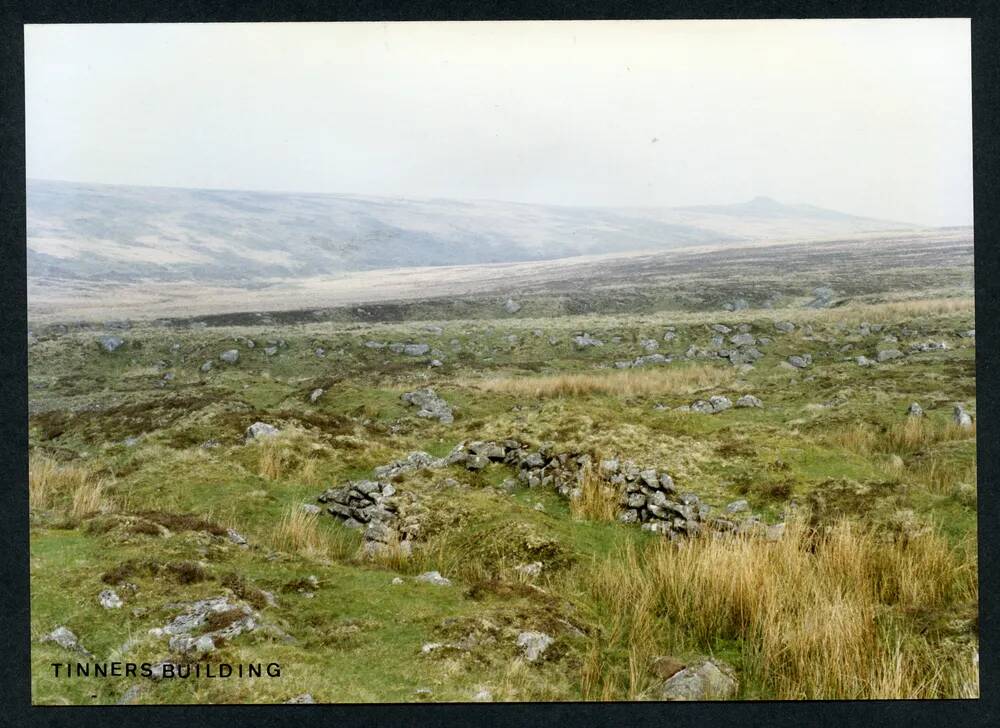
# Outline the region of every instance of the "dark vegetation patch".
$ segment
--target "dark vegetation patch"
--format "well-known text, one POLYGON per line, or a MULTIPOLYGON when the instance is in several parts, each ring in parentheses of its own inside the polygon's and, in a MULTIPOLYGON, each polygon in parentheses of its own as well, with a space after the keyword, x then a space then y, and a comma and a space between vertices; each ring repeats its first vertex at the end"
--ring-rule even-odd
POLYGON ((197 583, 211 579, 206 570, 198 562, 184 561, 163 563, 153 560, 144 560, 130 559, 103 573, 100 578, 103 583, 111 585, 117 585, 131 578, 139 576, 147 576, 158 577, 165 574, 177 582, 183 584, 197 583))
POLYGON ((221 525, 194 514, 188 514, 172 513, 164 511, 142 511, 135 514, 140 517, 159 525, 163 526, 172 531, 200 531, 219 536, 227 536, 227 529, 221 525))
POLYGON ((222 585, 228 588, 233 592, 235 596, 247 602, 257 609, 262 609, 270 605, 267 593, 242 576, 233 572, 223 575, 220 580, 222 585))

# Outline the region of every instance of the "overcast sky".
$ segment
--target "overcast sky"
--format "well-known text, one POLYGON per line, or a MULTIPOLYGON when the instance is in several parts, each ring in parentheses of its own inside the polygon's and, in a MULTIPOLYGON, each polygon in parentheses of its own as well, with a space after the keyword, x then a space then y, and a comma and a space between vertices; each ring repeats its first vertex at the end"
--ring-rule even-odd
POLYGON ((28 177, 145 185, 352 193, 420 197, 481 198, 577 205, 670 206, 738 202, 760 195, 930 226, 972 222, 970 49, 968 20, 777 21, 114 25, 30 26, 25 29, 28 177))

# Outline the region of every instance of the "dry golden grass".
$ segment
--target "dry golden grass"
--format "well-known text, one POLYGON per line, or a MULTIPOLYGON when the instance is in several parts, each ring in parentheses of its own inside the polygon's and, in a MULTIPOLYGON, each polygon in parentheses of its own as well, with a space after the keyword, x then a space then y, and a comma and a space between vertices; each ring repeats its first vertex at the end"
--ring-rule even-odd
POLYGON ((580 484, 580 495, 570 501, 570 511, 574 517, 594 521, 615 521, 618 511, 617 492, 593 472, 592 467, 588 465, 582 472, 580 484))
POLYGON ((276 437, 270 437, 261 441, 258 445, 258 472, 261 477, 271 480, 276 480, 282 477, 285 471, 288 459, 288 453, 284 444, 276 437))
POLYGON ((635 697, 650 685, 649 658, 659 649, 704 650, 721 640, 740 640, 744 679, 783 699, 907 698, 957 696, 969 681, 969 670, 942 658, 906 615, 945 609, 954 604, 975 604, 977 595, 975 556, 969 551, 960 556, 937 533, 927 532, 887 542, 872 531, 844 521, 825 532, 816 532, 792 522, 779 542, 737 537, 696 539, 680 545, 660 541, 641 553, 630 547, 595 570, 591 587, 617 620, 610 642, 628 645, 627 667, 608 678, 595 675, 595 664, 585 661, 583 676, 584 695, 604 694, 603 681, 624 678, 626 696, 635 697))
POLYGON ((735 370, 731 367, 698 364, 673 368, 615 371, 596 373, 572 373, 539 377, 499 377, 478 381, 466 381, 465 384, 489 391, 534 398, 573 397, 601 394, 621 396, 650 395, 689 394, 700 390, 728 385, 737 378, 735 370))
POLYGON ((282 551, 299 554, 307 558, 322 558, 328 555, 328 545, 319 527, 319 514, 308 513, 297 504, 292 504, 279 521, 275 528, 271 539, 275 548, 282 551))
POLYGON ((973 296, 957 296, 893 301, 876 304, 851 304, 831 310, 827 310, 814 313, 810 312, 807 316, 817 321, 855 325, 865 321, 873 323, 888 323, 919 318, 973 313, 975 304, 973 296))
POLYGON ((883 429, 864 422, 856 423, 833 433, 830 438, 833 443, 860 455, 869 456, 875 453, 908 454, 922 450, 939 443, 970 439, 975 439, 976 433, 975 423, 969 428, 962 428, 951 422, 942 425, 924 417, 907 417, 883 429))
POLYGON ((108 510, 108 503, 105 494, 107 482, 94 476, 90 469, 82 465, 73 463, 60 463, 49 457, 32 454, 29 458, 29 508, 34 511, 61 506, 72 518, 80 518, 90 514, 108 510))

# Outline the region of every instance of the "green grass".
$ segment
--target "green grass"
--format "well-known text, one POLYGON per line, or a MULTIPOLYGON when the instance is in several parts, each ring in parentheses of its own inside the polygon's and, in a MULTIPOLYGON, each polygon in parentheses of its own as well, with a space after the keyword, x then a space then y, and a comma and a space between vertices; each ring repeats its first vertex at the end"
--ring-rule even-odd
MULTIPOLYGON (((169 329, 140 324, 123 335, 128 343, 112 355, 99 350, 93 331, 43 336, 29 351, 31 455, 84 466, 108 481, 109 510, 122 515, 153 511, 196 516, 243 533, 252 545, 248 550, 201 531, 173 529, 169 538, 98 526, 116 517, 66 519, 59 503, 31 514, 33 699, 41 703, 113 703, 135 680, 54 679, 48 663, 69 659, 67 652, 36 639, 63 623, 102 659, 124 642, 170 620, 166 604, 228 593, 221 579, 232 573, 278 595, 278 606, 264 608, 261 617, 294 637, 294 645, 253 632, 221 648, 211 660, 280 662, 281 679, 143 682, 142 702, 279 702, 307 691, 319 701, 462 701, 485 687, 501 700, 576 700, 587 697, 585 674, 601 664, 603 698, 635 697, 634 637, 590 586, 596 569, 627 547, 650 549, 657 539, 634 527, 573 519, 566 500, 549 490, 520 488, 509 494, 496 487, 516 473, 499 463, 474 474, 457 467, 405 476, 395 487, 418 495, 433 515, 422 546, 399 567, 356 559, 359 537, 324 514, 318 524, 330 556, 311 559, 272 550, 274 529, 285 512, 348 480, 370 477, 371 469, 418 449, 443 457, 460 441, 513 437, 602 457, 622 457, 671 472, 679 489, 696 493, 717 511, 740 497, 768 521, 780 520, 792 502, 887 530, 933 525, 958 549, 975 536, 975 437, 936 438, 899 448, 885 434, 904 420, 909 401, 923 404, 932 431, 945 431, 954 401, 975 409, 975 348, 956 334, 974 326, 971 308, 891 305, 829 311, 783 310, 712 314, 648 312, 547 318, 542 305, 510 321, 435 320, 445 331, 438 337, 423 330, 423 322, 169 329), (688 345, 709 343, 708 324, 745 322, 773 340, 755 367, 706 392, 618 395, 599 391, 536 399, 477 386, 489 377, 614 373, 613 362, 643 354, 637 340, 654 337, 680 368, 688 345), (102 574, 130 559, 155 562, 201 561, 209 578, 184 585, 163 572, 139 574, 122 610, 105 610, 97 604, 102 574), (945 338, 953 347, 864 370, 852 362, 860 352, 871 356, 883 333, 864 339, 838 326, 864 320, 919 330, 901 342, 945 338), (258 419, 284 429, 278 477, 261 475, 262 446, 242 443, 244 428, 258 419), (431 385, 456 410, 453 426, 419 418, 400 393, 431 385), (733 409, 711 417, 674 409, 712 393, 759 396, 764 409, 733 409), (550 661, 528 666, 517 660, 514 638, 519 629, 551 631, 557 639, 550 661), (430 342, 446 366, 364 347, 369 340, 430 342), (537 558, 547 564, 537 583, 545 594, 515 588, 514 565, 537 558), (465 630, 482 638, 471 651, 421 655, 421 644, 459 640, 465 630), (849 446, 838 435, 859 422, 876 434, 868 451, 849 446), (788 318, 813 325, 815 338, 775 333, 771 322, 788 318), (452 588, 412 583, 410 575, 436 568, 454 581, 452 588), (577 351, 569 342, 574 332, 584 330, 605 341, 605 347, 577 351), (283 587, 309 574, 322 582, 312 599, 283 587), (814 364, 802 372, 781 366, 788 354, 811 352, 814 364), (218 361, 218 353, 233 347, 242 352, 235 367, 218 361), (262 354, 265 339, 288 342, 273 358, 262 354), (309 404, 308 393, 320 386, 326 391, 317 403, 309 404), (254 350, 233 341, 236 336, 254 337, 254 350), (677 328, 674 342, 661 340, 667 325, 677 328), (198 369, 209 358, 216 366, 206 374, 198 369), (176 377, 160 387, 165 370, 176 377)), ((754 645, 729 633, 698 641, 679 634, 670 644, 682 658, 712 653, 741 671, 750 669, 754 645)), ((156 661, 167 656, 164 643, 144 637, 128 658, 156 661)), ((740 697, 774 698, 774 686, 750 675, 740 697)))

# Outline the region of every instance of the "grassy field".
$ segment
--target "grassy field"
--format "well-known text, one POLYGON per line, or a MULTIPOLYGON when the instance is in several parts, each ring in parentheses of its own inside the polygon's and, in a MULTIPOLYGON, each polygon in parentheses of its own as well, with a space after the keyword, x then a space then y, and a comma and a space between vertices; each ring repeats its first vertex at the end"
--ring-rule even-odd
POLYGON ((975 323, 971 295, 949 289, 915 295, 885 294, 812 310, 797 300, 732 312, 696 309, 549 315, 542 301, 504 318, 411 318, 400 322, 304 321, 225 325, 135 323, 123 330, 38 327, 29 347, 32 678, 36 704, 115 703, 127 692, 138 703, 281 702, 307 692, 318 702, 517 700, 625 700, 655 698, 665 656, 685 665, 708 656, 732 667, 740 699, 966 697, 977 696, 976 430, 952 422, 955 403, 975 414, 975 323), (413 552, 364 557, 360 535, 326 513, 305 512, 321 493, 419 449, 441 458, 462 441, 510 439, 667 470, 681 491, 695 493, 717 513, 741 498, 765 524, 785 523, 784 536, 708 535, 676 542, 618 521, 619 496, 591 478, 576 499, 511 481, 510 466, 421 468, 394 479, 396 492, 420 500, 422 526, 413 552), (77 658, 42 636, 64 624, 99 661, 185 662, 157 632, 193 601, 218 596, 248 604, 259 614, 258 628, 220 642, 200 663, 279 662, 281 677, 226 680, 55 677, 50 664, 77 658), (690 347, 711 349, 715 324, 748 328, 763 356, 750 367, 712 356, 684 356, 690 347), (454 409, 454 423, 419 417, 400 395, 429 386, 454 409), (751 394, 764 405, 707 415, 685 410, 694 400, 751 394), (528 629, 554 638, 541 660, 524 660, 515 638, 528 629), (650 339, 671 362, 626 370, 615 365, 650 353, 650 339), (274 439, 243 441, 246 428, 259 420, 281 429, 274 439), (431 351, 415 357, 365 343, 427 343, 431 351), (865 368, 854 360, 892 347, 905 355, 865 368), (123 601, 121 608, 103 608, 97 596, 112 587, 123 601), (452 581, 445 587, 412 578, 433 569, 452 581), (124 340, 112 353, 98 343, 107 334, 124 340), (573 338, 585 333, 603 344, 580 348, 573 338), (789 365, 788 356, 812 355, 805 369, 789 365), (910 351, 921 342, 946 342, 944 349, 910 351), (218 359, 230 348, 240 353, 234 365, 218 359), (920 403, 924 417, 908 417, 910 402, 920 403), (516 567, 542 563, 534 577, 516 567))

